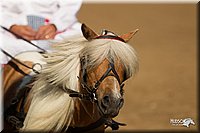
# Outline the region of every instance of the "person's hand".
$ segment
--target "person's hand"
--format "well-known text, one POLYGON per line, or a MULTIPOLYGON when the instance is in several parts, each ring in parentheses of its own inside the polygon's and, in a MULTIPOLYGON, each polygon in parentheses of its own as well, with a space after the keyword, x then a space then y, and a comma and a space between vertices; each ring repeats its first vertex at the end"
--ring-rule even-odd
POLYGON ((10 31, 11 31, 20 36, 21 37, 22 37, 28 40, 34 40, 35 39, 36 31, 33 30, 30 26, 22 25, 13 25, 10 27, 10 31))
POLYGON ((50 25, 46 25, 42 26, 39 28, 35 37, 36 40, 41 40, 54 39, 54 38, 56 34, 56 30, 57 30, 55 26, 52 24, 48 24, 50 25))

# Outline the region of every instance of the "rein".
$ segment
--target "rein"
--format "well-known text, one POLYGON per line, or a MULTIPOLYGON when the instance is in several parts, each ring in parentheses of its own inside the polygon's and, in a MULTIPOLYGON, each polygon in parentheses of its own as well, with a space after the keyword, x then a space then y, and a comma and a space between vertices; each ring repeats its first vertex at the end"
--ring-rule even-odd
POLYGON ((20 36, 17 34, 13 32, 5 27, 0 25, 1 28, 10 33, 14 35, 14 36, 27 42, 31 45, 41 50, 43 51, 41 52, 46 52, 46 50, 45 50, 40 47, 36 45, 30 41, 26 39, 21 36, 20 36))
MULTIPOLYGON (((41 65, 40 66, 42 65, 38 63, 33 64, 33 66, 31 67, 28 66, 19 60, 14 57, 4 50, 5 49, 0 48, 3 53, 18 63, 24 66, 25 67, 30 69, 37 74, 39 74, 39 72, 33 68, 37 65, 41 65)), ((21 36, 20 36, 6 28, 6 27, 0 25, 1 28, 8 32, 12 34, 16 37, 23 40, 24 41, 29 42, 27 43, 41 50, 43 52, 41 53, 46 53, 47 51, 36 45, 30 41, 26 39, 21 36)))
MULTIPOLYGON (((38 63, 33 64, 32 67, 29 66, 17 59, 1 48, 0 49, 5 55, 6 55, 12 59, 14 61, 9 62, 8 64, 9 64, 17 71, 26 76, 22 79, 22 83, 18 86, 17 87, 17 92, 13 98, 12 98, 10 103, 8 107, 4 111, 4 119, 10 124, 17 129, 19 129, 23 127, 23 122, 25 118, 26 115, 24 111, 25 101, 26 98, 30 89, 30 88, 26 86, 30 81, 31 83, 32 78, 33 77, 28 74, 26 74, 20 69, 19 69, 16 63, 18 63, 23 66, 29 69, 30 69, 37 74, 40 72, 33 68, 37 65, 41 65, 40 66, 42 65, 38 63), (19 103, 20 104, 19 111, 16 110, 16 109, 19 103)), ((40 47, 36 45, 30 41, 16 34, 5 27, 4 27, 0 25, 1 28, 17 37, 18 38, 23 40, 24 41, 29 42, 27 43, 39 49, 44 53, 47 51, 45 50, 40 47)))
POLYGON ((42 68, 41 64, 37 63, 33 64, 32 67, 29 66, 25 64, 19 60, 12 56, 4 50, 2 48, 1 50, 2 52, 9 57, 15 61, 15 62, 14 62, 12 61, 13 64, 15 64, 16 67, 16 63, 14 63, 16 62, 23 66, 29 69, 30 69, 37 74, 39 74, 39 71, 38 71, 33 68, 37 65, 41 66, 42 68))

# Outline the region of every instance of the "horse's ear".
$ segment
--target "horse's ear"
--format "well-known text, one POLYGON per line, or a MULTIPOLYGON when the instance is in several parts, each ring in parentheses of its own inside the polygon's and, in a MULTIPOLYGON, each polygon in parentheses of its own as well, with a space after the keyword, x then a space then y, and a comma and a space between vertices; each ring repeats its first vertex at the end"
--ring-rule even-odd
POLYGON ((137 29, 133 31, 120 36, 120 38, 121 38, 126 42, 127 42, 137 33, 139 29, 137 29))
POLYGON ((89 41, 93 39, 98 36, 95 32, 84 24, 82 24, 81 28, 83 36, 89 41))

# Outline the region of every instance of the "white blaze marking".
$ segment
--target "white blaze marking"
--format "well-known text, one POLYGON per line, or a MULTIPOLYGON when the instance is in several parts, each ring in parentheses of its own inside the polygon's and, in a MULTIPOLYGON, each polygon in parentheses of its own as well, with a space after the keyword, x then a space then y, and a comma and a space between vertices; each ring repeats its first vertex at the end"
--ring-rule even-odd
POLYGON ((114 84, 113 89, 113 93, 116 98, 120 98, 121 96, 119 89, 118 90, 119 84, 116 78, 113 78, 113 82, 114 84))

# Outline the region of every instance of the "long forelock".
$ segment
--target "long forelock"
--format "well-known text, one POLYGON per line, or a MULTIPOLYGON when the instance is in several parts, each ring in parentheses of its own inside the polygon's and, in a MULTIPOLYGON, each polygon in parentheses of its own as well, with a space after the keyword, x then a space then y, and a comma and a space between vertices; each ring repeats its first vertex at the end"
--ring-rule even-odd
POLYGON ((89 42, 88 43, 83 50, 82 55, 87 60, 86 63, 87 69, 89 70, 96 67, 97 66, 104 60, 106 59, 110 61, 110 62, 113 61, 115 62, 120 61, 123 66, 124 64, 124 68, 126 72, 126 73, 129 77, 135 75, 138 69, 138 61, 137 56, 135 51, 130 45, 123 42, 117 40, 105 39, 97 39, 89 42))

